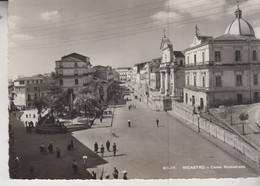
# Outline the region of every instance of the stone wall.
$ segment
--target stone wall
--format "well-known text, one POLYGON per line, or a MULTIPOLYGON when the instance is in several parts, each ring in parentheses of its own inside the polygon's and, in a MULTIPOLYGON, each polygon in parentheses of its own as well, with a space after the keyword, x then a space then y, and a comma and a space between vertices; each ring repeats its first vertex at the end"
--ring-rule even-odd
POLYGON ((247 143, 238 136, 231 133, 223 128, 220 127, 203 118, 196 114, 193 114, 191 109, 190 109, 182 104, 175 101, 172 102, 172 107, 174 114, 175 114, 184 120, 187 121, 187 124, 198 126, 199 124, 200 130, 201 130, 215 137, 234 148, 249 158, 256 163, 260 164, 260 154, 259 150, 254 148, 247 143))

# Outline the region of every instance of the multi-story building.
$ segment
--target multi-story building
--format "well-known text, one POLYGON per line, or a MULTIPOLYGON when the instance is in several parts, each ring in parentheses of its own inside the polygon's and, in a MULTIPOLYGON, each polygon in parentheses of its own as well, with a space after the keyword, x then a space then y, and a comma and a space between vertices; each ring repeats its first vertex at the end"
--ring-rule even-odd
POLYGON ((204 110, 211 107, 216 107, 220 105, 227 105, 259 102, 260 83, 259 85, 260 61, 259 57, 260 53, 260 39, 256 38, 253 27, 248 22, 242 18, 242 12, 238 7, 235 13, 235 19, 227 27, 224 35, 216 38, 209 36, 201 36, 196 26, 195 36, 192 43, 189 48, 185 50, 186 63, 185 74, 184 103, 195 107, 204 110))
POLYGON ((75 53, 73 53, 62 57, 61 60, 55 61, 55 66, 56 64, 55 70, 59 80, 59 84, 64 88, 71 88, 75 89, 79 88, 88 83, 93 79, 93 75, 96 71, 91 68, 90 59, 91 58, 75 53))
POLYGON ((129 77, 128 76, 128 70, 129 72, 131 68, 129 67, 121 67, 116 69, 115 70, 119 73, 120 79, 120 81, 124 82, 128 81, 129 77))
POLYGON ((29 107, 33 107, 34 105, 33 106, 34 101, 41 97, 50 90, 50 85, 51 79, 50 77, 46 77, 42 75, 37 75, 35 76, 29 77, 25 77, 19 78, 14 81, 14 99, 13 101, 15 105, 19 108, 29 107))

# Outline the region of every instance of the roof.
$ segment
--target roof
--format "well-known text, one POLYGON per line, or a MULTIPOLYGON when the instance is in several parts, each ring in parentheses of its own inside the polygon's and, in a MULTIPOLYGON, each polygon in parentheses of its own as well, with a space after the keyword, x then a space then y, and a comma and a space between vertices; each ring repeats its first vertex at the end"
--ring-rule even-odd
POLYGON ((248 36, 239 35, 229 34, 225 34, 223 35, 218 37, 213 40, 216 41, 249 41, 247 40, 256 41, 260 41, 260 39, 254 37, 248 36))
POLYGON ((70 57, 72 56, 68 57, 70 56, 66 57, 62 57, 62 59, 55 62, 86 62, 81 60, 80 60, 74 57, 70 57))
POLYGON ((89 57, 81 55, 82 54, 75 53, 71 53, 71 54, 64 56, 61 58, 62 60, 66 58, 71 57, 78 59, 78 60, 86 62, 87 61, 87 57, 88 59, 89 57))
POLYGON ((162 39, 160 47, 161 50, 163 48, 164 44, 167 44, 168 47, 172 47, 172 44, 170 40, 169 41, 169 37, 168 39, 165 35, 162 39))
POLYGON ((240 35, 244 36, 248 36, 255 37, 255 33, 253 28, 246 20, 242 19, 242 12, 239 8, 235 11, 236 19, 232 21, 232 23, 228 25, 228 27, 226 29, 224 34, 240 35))
POLYGON ((173 51, 173 52, 176 58, 177 57, 185 57, 183 53, 181 52, 183 51, 173 51))

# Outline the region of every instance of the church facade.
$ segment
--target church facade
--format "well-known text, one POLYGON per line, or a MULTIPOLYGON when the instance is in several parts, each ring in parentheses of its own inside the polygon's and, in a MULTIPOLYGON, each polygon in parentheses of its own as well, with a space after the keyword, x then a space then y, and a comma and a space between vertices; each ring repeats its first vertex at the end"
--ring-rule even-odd
POLYGON ((184 99, 184 103, 200 110, 205 111, 209 108, 213 107, 217 107, 221 105, 248 104, 247 103, 259 102, 260 84, 259 85, 260 65, 260 39, 256 38, 253 27, 248 22, 242 18, 242 12, 238 7, 235 13, 235 18, 230 25, 226 28, 224 35, 216 38, 209 36, 203 36, 199 34, 197 27, 193 41, 189 48, 185 50, 185 78, 184 99))

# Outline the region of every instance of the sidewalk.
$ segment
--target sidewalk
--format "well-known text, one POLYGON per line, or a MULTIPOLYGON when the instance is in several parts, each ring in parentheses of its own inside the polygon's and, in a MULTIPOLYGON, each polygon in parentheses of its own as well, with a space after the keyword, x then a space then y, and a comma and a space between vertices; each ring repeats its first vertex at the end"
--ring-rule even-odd
POLYGON ((227 153, 228 153, 228 155, 236 159, 245 164, 254 172, 259 175, 260 175, 260 168, 251 160, 238 151, 227 144, 222 142, 222 141, 209 134, 202 130, 200 130, 200 133, 198 133, 198 127, 189 123, 186 121, 185 121, 175 114, 174 113, 173 111, 168 111, 168 114, 181 122, 185 126, 191 130, 199 134, 204 137, 202 138, 204 138, 217 146, 227 153))

